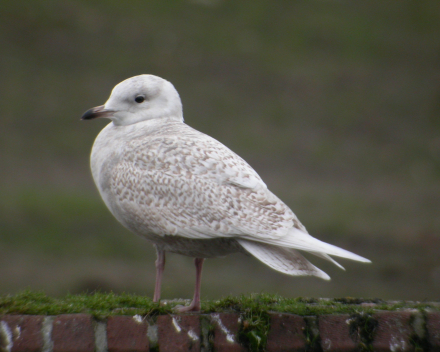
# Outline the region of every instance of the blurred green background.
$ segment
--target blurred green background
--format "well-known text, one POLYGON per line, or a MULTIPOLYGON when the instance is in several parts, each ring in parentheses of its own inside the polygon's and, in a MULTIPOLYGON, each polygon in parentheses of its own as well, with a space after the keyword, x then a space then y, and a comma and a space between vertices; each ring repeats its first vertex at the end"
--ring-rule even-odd
MULTIPOLYGON (((150 244, 128 232, 111 217, 96 191, 89 170, 89 153, 95 137, 108 121, 100 120, 87 122, 78 120, 86 109, 104 103, 114 85, 131 76, 149 72, 170 80, 181 94, 187 124, 221 141, 249 162, 272 190, 293 209, 312 235, 373 260, 372 266, 343 260, 346 273, 316 257, 311 260, 333 278, 329 283, 313 278, 295 278, 276 273, 251 257, 236 255, 206 261, 202 289, 203 298, 215 299, 225 295, 254 292, 278 293, 288 297, 305 296, 329 297, 342 296, 375 297, 387 299, 439 299, 440 291, 440 4, 438 0, 365 1, 281 0, 274 2, 260 0, 132 1, 4 1, 0 2, 0 294, 13 293, 26 288, 41 289, 55 296, 98 289, 153 295, 155 252, 150 244)), ((169 254, 162 293, 165 298, 192 297, 194 274, 192 258, 169 254)))

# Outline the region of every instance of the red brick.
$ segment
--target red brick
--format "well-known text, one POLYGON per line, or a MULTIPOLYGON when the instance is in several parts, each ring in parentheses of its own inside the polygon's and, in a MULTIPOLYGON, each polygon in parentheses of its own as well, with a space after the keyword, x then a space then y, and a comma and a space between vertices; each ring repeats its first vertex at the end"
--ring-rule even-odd
POLYGON ((239 344, 238 339, 238 335, 240 327, 240 315, 231 313, 220 313, 214 314, 214 312, 211 316, 211 321, 214 327, 214 337, 213 339, 214 351, 219 352, 245 352, 246 350, 243 346, 239 344))
POLYGON ((306 324, 303 317, 291 314, 286 314, 270 313, 270 323, 271 327, 268 335, 266 348, 268 352, 299 351, 304 351, 306 347, 306 339, 305 334, 306 324))
POLYGON ((159 350, 162 352, 177 352, 200 351, 200 319, 198 315, 163 315, 158 317, 157 321, 158 331, 158 340, 159 350))
POLYGON ((324 352, 337 351, 357 351, 360 340, 360 338, 357 333, 353 336, 350 332, 350 322, 351 324, 350 315, 326 315, 320 316, 318 320, 321 344, 322 349, 324 352))
POLYGON ((431 348, 430 351, 440 351, 440 312, 428 312, 427 315, 426 326, 428 334, 428 340, 431 348))
POLYGON ((376 328, 372 345, 374 351, 412 351, 414 349, 411 343, 411 337, 414 333, 414 332, 410 324, 411 316, 411 312, 381 312, 373 315, 372 318, 376 320, 378 324, 376 328))
POLYGON ((94 333, 94 328, 92 319, 90 315, 82 314, 72 314, 68 315, 60 315, 56 317, 53 323, 52 334, 53 348, 53 352, 93 352, 95 348, 94 333))
POLYGON ((140 322, 129 316, 115 316, 109 318, 107 324, 107 343, 109 352, 138 352, 149 351, 149 343, 147 335, 148 327, 148 323, 144 320, 140 322))
MULTIPOLYGON (((21 315, 6 315, 0 317, 1 324, 0 329, 5 333, 6 328, 10 333, 12 345, 11 348, 11 352, 36 352, 41 350, 43 346, 43 341, 41 331, 43 316, 21 315)), ((0 341, 0 350, 7 350, 6 342, 3 338, 0 341)))

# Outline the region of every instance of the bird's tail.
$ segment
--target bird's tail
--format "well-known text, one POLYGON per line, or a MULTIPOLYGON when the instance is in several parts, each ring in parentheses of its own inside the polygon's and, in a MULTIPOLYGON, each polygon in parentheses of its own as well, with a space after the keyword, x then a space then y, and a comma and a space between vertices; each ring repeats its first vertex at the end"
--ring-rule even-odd
POLYGON ((324 272, 312 264, 303 256, 297 251, 291 248, 280 247, 268 244, 240 239, 236 239, 245 250, 270 267, 286 274, 296 276, 316 276, 325 280, 330 280, 330 277, 324 272))
POLYGON ((251 254, 267 265, 276 270, 291 275, 302 276, 309 275, 316 276, 326 280, 331 279, 327 274, 312 264, 296 250, 302 250, 327 260, 333 263, 342 269, 346 270, 329 255, 331 255, 367 263, 371 262, 370 260, 338 247, 321 241, 298 229, 292 228, 286 236, 275 238, 265 238, 260 240, 254 237, 251 239, 236 239, 244 249, 251 254))
MULTIPOLYGON (((262 242, 273 245, 306 251, 325 258, 329 255, 341 257, 361 262, 370 263, 371 261, 365 258, 343 249, 319 240, 311 236, 307 233, 295 228, 291 228, 288 233, 284 236, 276 238, 267 238, 261 239, 262 242)), ((259 240, 254 237, 253 240, 259 240)))

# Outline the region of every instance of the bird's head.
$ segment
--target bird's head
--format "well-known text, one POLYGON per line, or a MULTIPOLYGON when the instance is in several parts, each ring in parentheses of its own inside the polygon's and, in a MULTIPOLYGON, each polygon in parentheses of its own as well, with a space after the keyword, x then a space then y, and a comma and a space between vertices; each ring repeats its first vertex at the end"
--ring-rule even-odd
POLYGON ((105 104, 90 109, 83 114, 82 119, 87 120, 99 117, 105 117, 111 119, 115 125, 128 125, 147 120, 161 118, 170 118, 183 122, 182 104, 178 93, 172 84, 168 81, 156 76, 144 74, 127 79, 115 86, 109 98, 105 104))

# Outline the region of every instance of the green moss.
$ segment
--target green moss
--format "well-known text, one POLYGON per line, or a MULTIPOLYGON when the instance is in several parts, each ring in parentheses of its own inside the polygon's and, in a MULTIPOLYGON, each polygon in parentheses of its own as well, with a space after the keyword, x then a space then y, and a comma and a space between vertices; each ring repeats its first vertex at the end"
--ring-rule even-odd
MULTIPOLYGON (((241 312, 271 311, 278 312, 291 313, 305 316, 310 315, 315 315, 339 313, 353 314, 363 312, 372 312, 373 308, 369 306, 362 306, 357 303, 350 303, 341 299, 334 299, 332 300, 300 297, 296 298, 285 298, 277 295, 261 294, 253 294, 249 295, 244 295, 236 297, 229 296, 221 300, 214 302, 206 302, 206 306, 202 306, 208 311, 216 311, 231 310, 241 312)), ((359 300, 359 302, 364 302, 371 303, 373 300, 359 300)), ((379 304, 374 308, 381 307, 382 310, 382 304, 379 304)))
MULTIPOLYGON (((427 302, 408 302, 402 301, 390 303, 378 299, 340 298, 333 299, 297 298, 286 298, 276 295, 260 293, 256 294, 233 296, 228 296, 218 301, 202 301, 202 313, 231 311, 240 313, 250 326, 257 327, 267 320, 267 312, 274 312, 290 313, 305 316, 328 314, 371 314, 378 310, 399 310, 407 308, 424 310, 428 308, 432 310, 440 310, 440 304, 427 302)), ((69 294, 61 298, 50 297, 40 291, 26 290, 14 295, 0 296, 0 314, 29 314, 50 315, 80 313, 92 314, 98 318, 113 315, 129 315, 136 314, 154 316, 173 312, 173 307, 182 302, 169 300, 165 306, 152 302, 151 298, 125 293, 121 294, 97 292, 74 295, 69 294)))
POLYGON ((378 324, 376 320, 372 318, 370 314, 361 313, 351 316, 350 321, 350 334, 353 336, 360 336, 360 347, 359 345, 361 351, 372 351, 372 343, 374 339, 374 335, 376 331, 378 324))
POLYGON ((201 336, 202 334, 203 338, 201 341, 201 349, 204 350, 209 351, 213 350, 214 336, 214 326, 211 321, 211 319, 207 316, 202 316, 200 321, 201 327, 201 336))
POLYGON ((48 315, 83 313, 88 313, 93 315, 97 318, 103 318, 110 315, 132 315, 136 314, 145 315, 152 315, 165 314, 171 311, 170 307, 161 306, 150 299, 145 297, 126 294, 117 295, 113 293, 107 293, 95 292, 91 294, 69 295, 63 298, 52 298, 41 292, 35 292, 27 290, 14 295, 8 295, 0 297, 0 314, 25 314, 48 315))
POLYGON ((419 312, 421 313, 411 315, 411 324, 414 328, 414 331, 410 338, 411 343, 414 348, 416 352, 426 351, 430 349, 430 345, 427 334, 428 329, 426 325, 427 321, 426 311, 419 312))
POLYGON ((320 346, 320 337, 319 332, 318 319, 317 318, 313 316, 308 316, 310 317, 304 317, 305 323, 306 323, 306 327, 304 333, 306 340, 307 344, 310 348, 311 351, 318 351, 321 349, 320 346))
POLYGON ((245 346, 247 346, 250 351, 263 351, 266 344, 267 338, 270 328, 270 319, 269 315, 265 310, 261 309, 247 309, 244 313, 242 317, 243 321, 239 335, 239 339, 241 343, 245 346))

